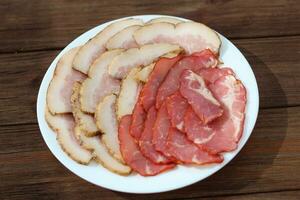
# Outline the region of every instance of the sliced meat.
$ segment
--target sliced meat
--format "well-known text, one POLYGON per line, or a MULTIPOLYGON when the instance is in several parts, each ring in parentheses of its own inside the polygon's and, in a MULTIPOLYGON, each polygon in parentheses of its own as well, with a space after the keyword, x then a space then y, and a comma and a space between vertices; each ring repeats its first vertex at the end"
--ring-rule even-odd
POLYGON ((98 134, 99 132, 94 119, 92 115, 82 112, 82 110, 80 108, 80 102, 79 100, 80 96, 79 92, 80 94, 81 83, 77 82, 75 82, 73 86, 71 100, 70 99, 71 103, 73 116, 75 118, 76 126, 78 126, 85 134, 85 135, 90 137, 98 134))
POLYGON ((182 96, 179 91, 175 93, 167 98, 166 101, 167 109, 172 126, 172 127, 176 128, 181 131, 184 131, 184 117, 185 113, 189 106, 189 105, 186 99, 183 97, 182 96))
POLYGON ((71 97, 73 84, 77 81, 81 81, 85 79, 85 75, 77 71, 72 69, 72 62, 74 57, 79 49, 79 47, 70 50, 63 55, 58 62, 55 69, 54 74, 47 91, 47 104, 49 111, 53 114, 68 113, 72 112, 70 99, 71 97))
POLYGON ((140 25, 134 25, 125 28, 117 33, 109 39, 106 45, 106 48, 110 50, 113 49, 126 49, 138 47, 138 46, 134 38, 133 37, 133 33, 137 30, 143 26, 140 25))
POLYGON ((203 122, 205 124, 206 124, 217 118, 222 115, 223 111, 220 104, 207 87, 203 78, 192 71, 190 70, 186 70, 182 73, 181 77, 181 81, 180 92, 182 96, 186 98, 188 102, 191 106, 197 115, 203 122))
POLYGON ((149 159, 153 162, 158 164, 162 163, 166 164, 171 162, 172 161, 159 152, 155 150, 154 146, 152 142, 153 134, 153 128, 156 118, 157 113, 155 108, 154 106, 150 108, 147 114, 147 117, 145 121, 144 130, 141 135, 139 142, 140 149, 143 155, 149 159))
POLYGON ((218 79, 223 76, 230 75, 234 75, 234 73, 231 68, 225 68, 227 67, 221 68, 216 67, 214 68, 205 68, 198 70, 200 71, 195 72, 202 77, 207 83, 213 83, 218 79))
POLYGON ((133 67, 139 67, 139 66, 143 67, 148 65, 155 61, 165 54, 169 52, 176 51, 180 50, 180 47, 178 45, 166 44, 148 44, 150 45, 145 45, 138 48, 132 48, 125 51, 121 54, 115 57, 110 64, 109 69, 109 73, 112 77, 120 79, 124 78, 133 67))
POLYGON ((142 106, 141 102, 139 101, 138 101, 135 106, 133 111, 132 118, 132 122, 130 128, 130 133, 133 138, 138 141, 144 129, 144 121, 145 123, 147 113, 146 112, 142 106))
POLYGON ((138 72, 137 71, 136 76, 135 78, 139 81, 145 83, 148 81, 148 78, 153 69, 155 65, 155 63, 151 63, 151 64, 146 66, 138 72))
POLYGON ((81 109, 85 112, 94 113, 99 102, 107 95, 112 93, 117 94, 120 89, 120 81, 109 76, 108 71, 108 66, 112 59, 116 56, 120 54, 123 50, 116 50, 108 51, 104 53, 98 58, 95 61, 91 66, 88 73, 88 78, 83 81, 80 93, 80 99, 81 109))
POLYGON ((92 158, 92 156, 91 152, 82 147, 77 139, 76 139, 74 131, 75 123, 74 119, 71 114, 65 114, 53 115, 49 112, 48 108, 46 108, 45 113, 45 118, 51 129, 57 133, 57 139, 62 149, 74 160, 79 163, 84 164, 88 164, 92 158))
POLYGON ((134 33, 134 37, 136 41, 139 45, 151 44, 156 43, 163 43, 176 44, 184 48, 184 49, 188 54, 192 54, 192 53, 201 51, 205 49, 211 49, 214 53, 218 54, 221 45, 221 41, 219 37, 216 32, 211 29, 203 24, 195 22, 190 21, 186 22, 178 23, 175 25, 171 23, 162 22, 158 23, 153 23, 143 27, 138 30, 134 33))
POLYGON ((138 144, 134 141, 134 138, 130 135, 129 130, 131 122, 131 117, 130 115, 126 115, 121 119, 119 127, 119 134, 120 146, 121 152, 125 161, 133 170, 137 172, 143 176, 153 176, 162 172, 170 169, 175 167, 175 165, 173 164, 156 164, 151 161, 145 157, 143 155, 140 151, 139 148, 138 144))
POLYGON ((203 150, 186 138, 185 134, 179 131, 178 129, 174 128, 170 128, 168 134, 168 139, 167 146, 170 153, 180 162, 188 164, 196 164, 200 165, 212 163, 221 163, 223 160, 222 156, 218 155, 211 154, 203 150))
POLYGON ((183 58, 174 65, 159 88, 157 93, 156 102, 156 108, 158 109, 166 98, 174 93, 179 89, 180 83, 180 76, 183 71, 187 69, 190 69, 194 71, 197 71, 203 68, 215 67, 218 63, 218 60, 214 54, 209 50, 205 50, 199 53, 195 54, 191 56, 187 56, 183 58))
POLYGON ((177 24, 183 22, 182 20, 176 18, 166 17, 158 17, 160 18, 156 18, 151 20, 147 22, 147 24, 151 24, 156 23, 165 22, 173 24, 177 24))
POLYGON ((99 129, 103 134, 101 138, 103 142, 106 146, 111 154, 118 160, 122 162, 124 162, 120 152, 120 149, 118 137, 118 122, 117 120, 115 107, 116 103, 116 95, 112 94, 105 97, 104 97, 103 101, 98 104, 95 114, 96 124, 99 129))
POLYGON ((126 19, 124 20, 115 22, 111 24, 105 28, 95 36, 91 39, 86 42, 80 49, 76 55, 73 62, 73 67, 79 71, 80 71, 85 74, 87 74, 90 67, 94 60, 98 58, 102 53, 106 51, 106 50, 105 46, 108 40, 114 35, 125 28, 134 25, 142 25, 143 23, 141 20, 137 19, 126 19))
POLYGON ((94 157, 95 160, 104 167, 112 172, 117 173, 121 175, 126 175, 130 174, 131 170, 132 169, 128 166, 123 164, 114 158, 108 151, 106 147, 101 140, 100 136, 88 137, 86 137, 84 133, 81 131, 79 127, 75 127, 75 131, 76 135, 78 135, 81 142, 81 145, 85 148, 89 150, 93 153, 94 157))
POLYGON ((182 57, 183 56, 179 55, 173 58, 160 58, 155 65, 155 66, 152 72, 149 77, 149 79, 142 89, 140 99, 141 97, 141 102, 146 111, 147 110, 152 106, 155 104, 156 97, 158 89, 161 84, 167 75, 169 71, 174 65, 177 61, 181 59, 182 57))
POLYGON ((132 114, 134 107, 138 99, 138 98, 142 85, 139 81, 137 81, 135 77, 137 72, 139 72, 141 68, 136 67, 136 68, 131 69, 130 73, 123 79, 121 85, 121 89, 117 99, 116 109, 117 115, 118 120, 119 120, 124 116, 130 114, 132 114))

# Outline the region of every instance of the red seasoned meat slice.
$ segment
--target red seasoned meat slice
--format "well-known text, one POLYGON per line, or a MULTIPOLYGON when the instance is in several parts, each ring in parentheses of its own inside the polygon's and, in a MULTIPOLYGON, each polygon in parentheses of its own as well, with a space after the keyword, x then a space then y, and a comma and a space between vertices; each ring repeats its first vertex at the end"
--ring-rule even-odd
POLYGON ((203 150, 195 144, 186 138, 186 135, 175 128, 170 128, 168 134, 168 139, 167 146, 170 153, 179 161, 183 163, 190 164, 196 164, 200 165, 212 163, 220 163, 223 161, 223 157, 219 155, 215 154, 211 154, 206 151, 203 150))
POLYGON ((153 127, 156 119, 157 113, 154 105, 149 110, 147 114, 147 117, 145 123, 144 130, 139 140, 139 143, 140 149, 144 156, 148 158, 155 163, 159 164, 162 163, 166 164, 171 162, 172 161, 159 152, 155 150, 154 146, 152 142, 153 134, 153 127))
POLYGON ((156 63, 154 68, 150 75, 141 92, 141 102, 145 110, 147 110, 153 105, 155 105, 156 95, 157 95, 157 91, 159 87, 165 78, 168 73, 170 69, 178 60, 182 58, 182 55, 179 55, 173 58, 162 58, 156 63))
POLYGON ((202 77, 207 83, 213 83, 218 79, 223 76, 230 75, 234 75, 234 73, 231 68, 222 68, 216 67, 214 68, 205 68, 198 70, 200 71, 195 72, 202 77))
POLYGON ((142 105, 139 100, 138 101, 135 106, 133 111, 132 118, 132 122, 130 128, 130 132, 131 136, 137 140, 138 141, 144 129, 144 124, 146 117, 147 114, 143 108, 142 105))
POLYGON ((200 70, 201 68, 205 68, 214 67, 218 64, 218 60, 216 56, 209 50, 208 49, 202 51, 198 53, 196 53, 190 56, 187 56, 178 61, 171 69, 163 82, 159 88, 157 93, 156 102, 156 108, 158 109, 167 97, 171 95, 176 92, 179 88, 180 84, 180 76, 184 70, 189 69, 196 71, 200 70))
POLYGON ((118 134, 120 143, 120 149, 125 162, 135 171, 144 176, 151 176, 155 175, 172 168, 176 166, 173 164, 156 164, 151 161, 145 157, 143 155, 140 151, 138 145, 134 140, 134 138, 130 135, 129 130, 131 122, 131 115, 127 115, 123 117, 122 117, 120 122, 118 134))
POLYGON ((184 116, 187 109, 189 105, 186 99, 183 97, 182 96, 178 90, 177 92, 167 98, 166 101, 167 109, 172 126, 172 127, 176 128, 181 131, 184 131, 184 116))
POLYGON ((190 70, 186 70, 182 73, 181 77, 181 81, 180 92, 181 93, 183 97, 185 97, 197 115, 203 122, 205 124, 206 124, 217 118, 222 115, 223 111, 220 104, 207 87, 203 78, 192 71, 190 70))

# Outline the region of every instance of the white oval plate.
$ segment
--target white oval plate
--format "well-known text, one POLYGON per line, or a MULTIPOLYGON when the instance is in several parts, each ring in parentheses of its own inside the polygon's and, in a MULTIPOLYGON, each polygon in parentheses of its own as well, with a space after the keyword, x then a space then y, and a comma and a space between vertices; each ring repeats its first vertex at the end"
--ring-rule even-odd
MULTIPOLYGON (((247 99, 245 125, 243 134, 237 149, 232 152, 224 154, 224 159, 223 163, 216 165, 211 165, 200 167, 189 167, 180 165, 174 169, 156 176, 150 177, 145 177, 135 174, 128 176, 122 176, 112 173, 96 163, 92 163, 87 166, 81 165, 75 162, 67 156, 61 148, 56 140, 55 134, 48 126, 44 118, 46 102, 46 92, 58 60, 65 52, 72 48, 83 44, 109 24, 116 21, 126 19, 122 18, 117 20, 111 21, 98 26, 86 32, 77 38, 64 48, 54 60, 51 64, 44 77, 39 90, 37 102, 37 114, 39 126, 43 137, 50 150, 59 161, 67 168, 80 177, 92 183, 105 188, 117 191, 132 193, 155 193, 173 190, 187 186, 202 180, 206 178, 222 168, 237 155, 248 139, 254 127, 257 118, 259 105, 259 98, 258 89, 255 77, 249 64, 240 51, 227 39, 221 35, 222 44, 220 56, 225 65, 231 67, 247 89, 247 99)), ((128 18, 139 18, 145 21, 162 16, 163 15, 143 15, 139 16, 125 17, 128 18)), ((178 19, 187 20, 180 18, 178 19)))

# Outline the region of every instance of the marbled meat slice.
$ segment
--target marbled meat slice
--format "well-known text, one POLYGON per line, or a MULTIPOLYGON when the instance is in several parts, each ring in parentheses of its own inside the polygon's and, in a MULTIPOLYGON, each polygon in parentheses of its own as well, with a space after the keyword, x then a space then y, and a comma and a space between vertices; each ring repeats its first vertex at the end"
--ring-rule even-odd
POLYGON ((175 128, 170 128, 168 134, 168 139, 167 146, 170 153, 180 162, 188 164, 196 164, 200 165, 212 163, 220 163, 223 161, 223 157, 221 155, 213 154, 208 153, 210 152, 205 151, 192 142, 186 138, 186 135, 175 128))
POLYGON ((223 76, 230 75, 234 75, 234 73, 231 68, 223 67, 225 68, 214 67, 216 68, 205 68, 198 70, 200 71, 195 72, 202 77, 207 83, 213 83, 218 79, 223 76))
POLYGON ((203 78, 192 71, 190 70, 186 70, 182 73, 180 82, 181 84, 180 89, 180 93, 181 93, 183 97, 185 97, 197 115, 203 122, 205 124, 206 124, 217 118, 221 116, 223 112, 221 105, 218 101, 213 95, 207 87, 203 78))
POLYGON ((170 169, 176 166, 177 165, 171 164, 156 164, 154 163, 150 160, 143 156, 144 155, 140 152, 138 144, 135 142, 134 138, 130 135, 129 130, 131 122, 131 116, 129 115, 125 115, 127 116, 122 117, 119 127, 119 133, 120 147, 122 155, 125 161, 133 170, 137 172, 143 176, 153 176, 162 172, 170 169))
POLYGON ((181 95, 179 91, 178 91, 172 95, 168 97, 167 97, 166 101, 167 109, 172 126, 172 127, 176 128, 181 131, 184 131, 184 119, 185 113, 189 106, 189 105, 186 99, 181 95))
POLYGON ((140 149, 144 156, 151 160, 153 162, 158 164, 162 163, 166 164, 171 162, 172 161, 159 152, 155 150, 152 140, 153 136, 153 127, 156 119, 157 113, 157 112, 154 105, 153 107, 150 108, 147 114, 147 117, 145 121, 144 130, 139 140, 139 143, 140 149))
POLYGON ((142 105, 139 100, 135 105, 132 116, 132 122, 130 126, 130 133, 133 138, 138 141, 144 129, 144 123, 146 119, 146 116, 147 114, 142 105))
POLYGON ((163 58, 159 59, 155 65, 153 70, 148 79, 141 92, 141 102, 145 110, 148 110, 151 106, 155 104, 156 97, 158 89, 162 82, 163 82, 169 71, 174 65, 176 62, 182 58, 182 54, 172 58, 163 58))
POLYGON ((171 69, 163 82, 159 88, 157 93, 156 102, 156 108, 158 109, 166 98, 174 93, 179 89, 180 83, 180 76, 183 71, 187 69, 192 69, 190 70, 197 71, 201 69, 201 68, 205 68, 214 67, 218 64, 218 60, 216 56, 209 50, 203 50, 202 52, 188 56, 185 57, 178 61, 171 69))

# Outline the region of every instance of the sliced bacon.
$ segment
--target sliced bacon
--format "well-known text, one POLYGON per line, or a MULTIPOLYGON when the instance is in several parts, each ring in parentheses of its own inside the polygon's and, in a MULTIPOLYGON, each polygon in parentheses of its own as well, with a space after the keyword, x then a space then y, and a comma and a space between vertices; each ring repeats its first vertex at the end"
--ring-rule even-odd
POLYGON ((153 134, 153 127, 156 119, 157 113, 157 112, 154 105, 153 107, 150 108, 147 114, 147 116, 144 127, 144 130, 139 140, 139 143, 140 149, 144 156, 151 160, 153 162, 158 164, 163 163, 169 163, 172 161, 159 152, 155 150, 154 146, 152 142, 153 134))
POLYGON ((137 172, 143 176, 152 176, 175 167, 175 165, 173 164, 156 164, 154 163, 150 160, 143 156, 143 155, 139 149, 138 145, 134 140, 134 138, 130 135, 129 130, 131 122, 131 115, 127 115, 123 117, 122 116, 119 127, 119 133, 120 147, 122 155, 125 161, 133 170, 137 172))
POLYGON ((158 60, 154 67, 154 68, 148 79, 141 92, 141 102, 145 110, 148 110, 151 106, 155 104, 156 97, 158 89, 168 73, 170 69, 178 60, 182 58, 182 55, 179 55, 173 58, 162 58, 158 60))
POLYGON ((231 68, 223 67, 225 68, 214 67, 216 68, 207 68, 201 69, 195 73, 199 74, 207 83, 213 83, 218 79, 223 76, 230 75, 234 75, 234 73, 231 68))
POLYGON ((156 102, 156 108, 158 109, 166 98, 174 93, 179 89, 180 83, 180 76, 183 71, 187 69, 190 69, 194 71, 197 71, 203 68, 215 67, 218 63, 217 57, 208 49, 183 58, 174 65, 159 88, 157 93, 156 102))
POLYGON ((179 161, 183 163, 190 164, 196 164, 200 165, 212 163, 220 163, 223 161, 223 157, 219 155, 215 154, 211 154, 206 151, 203 150, 186 138, 185 134, 181 132, 175 128, 170 128, 168 134, 168 141, 167 146, 170 153, 179 161))
POLYGON ((130 128, 130 132, 131 136, 137 140, 138 141, 144 129, 144 123, 146 119, 146 116, 147 114, 142 106, 141 102, 139 100, 135 105, 132 116, 132 122, 130 128))
POLYGON ((180 92, 184 98, 185 97, 199 118, 206 124, 210 122, 218 117, 222 115, 223 111, 220 104, 207 87, 203 78, 192 71, 190 70, 186 70, 182 73, 180 83, 181 81, 180 92))
POLYGON ((184 131, 184 116, 186 111, 189 106, 189 105, 186 99, 183 97, 182 96, 178 90, 177 92, 167 98, 166 101, 167 109, 172 126, 172 127, 176 128, 181 131, 184 131))

